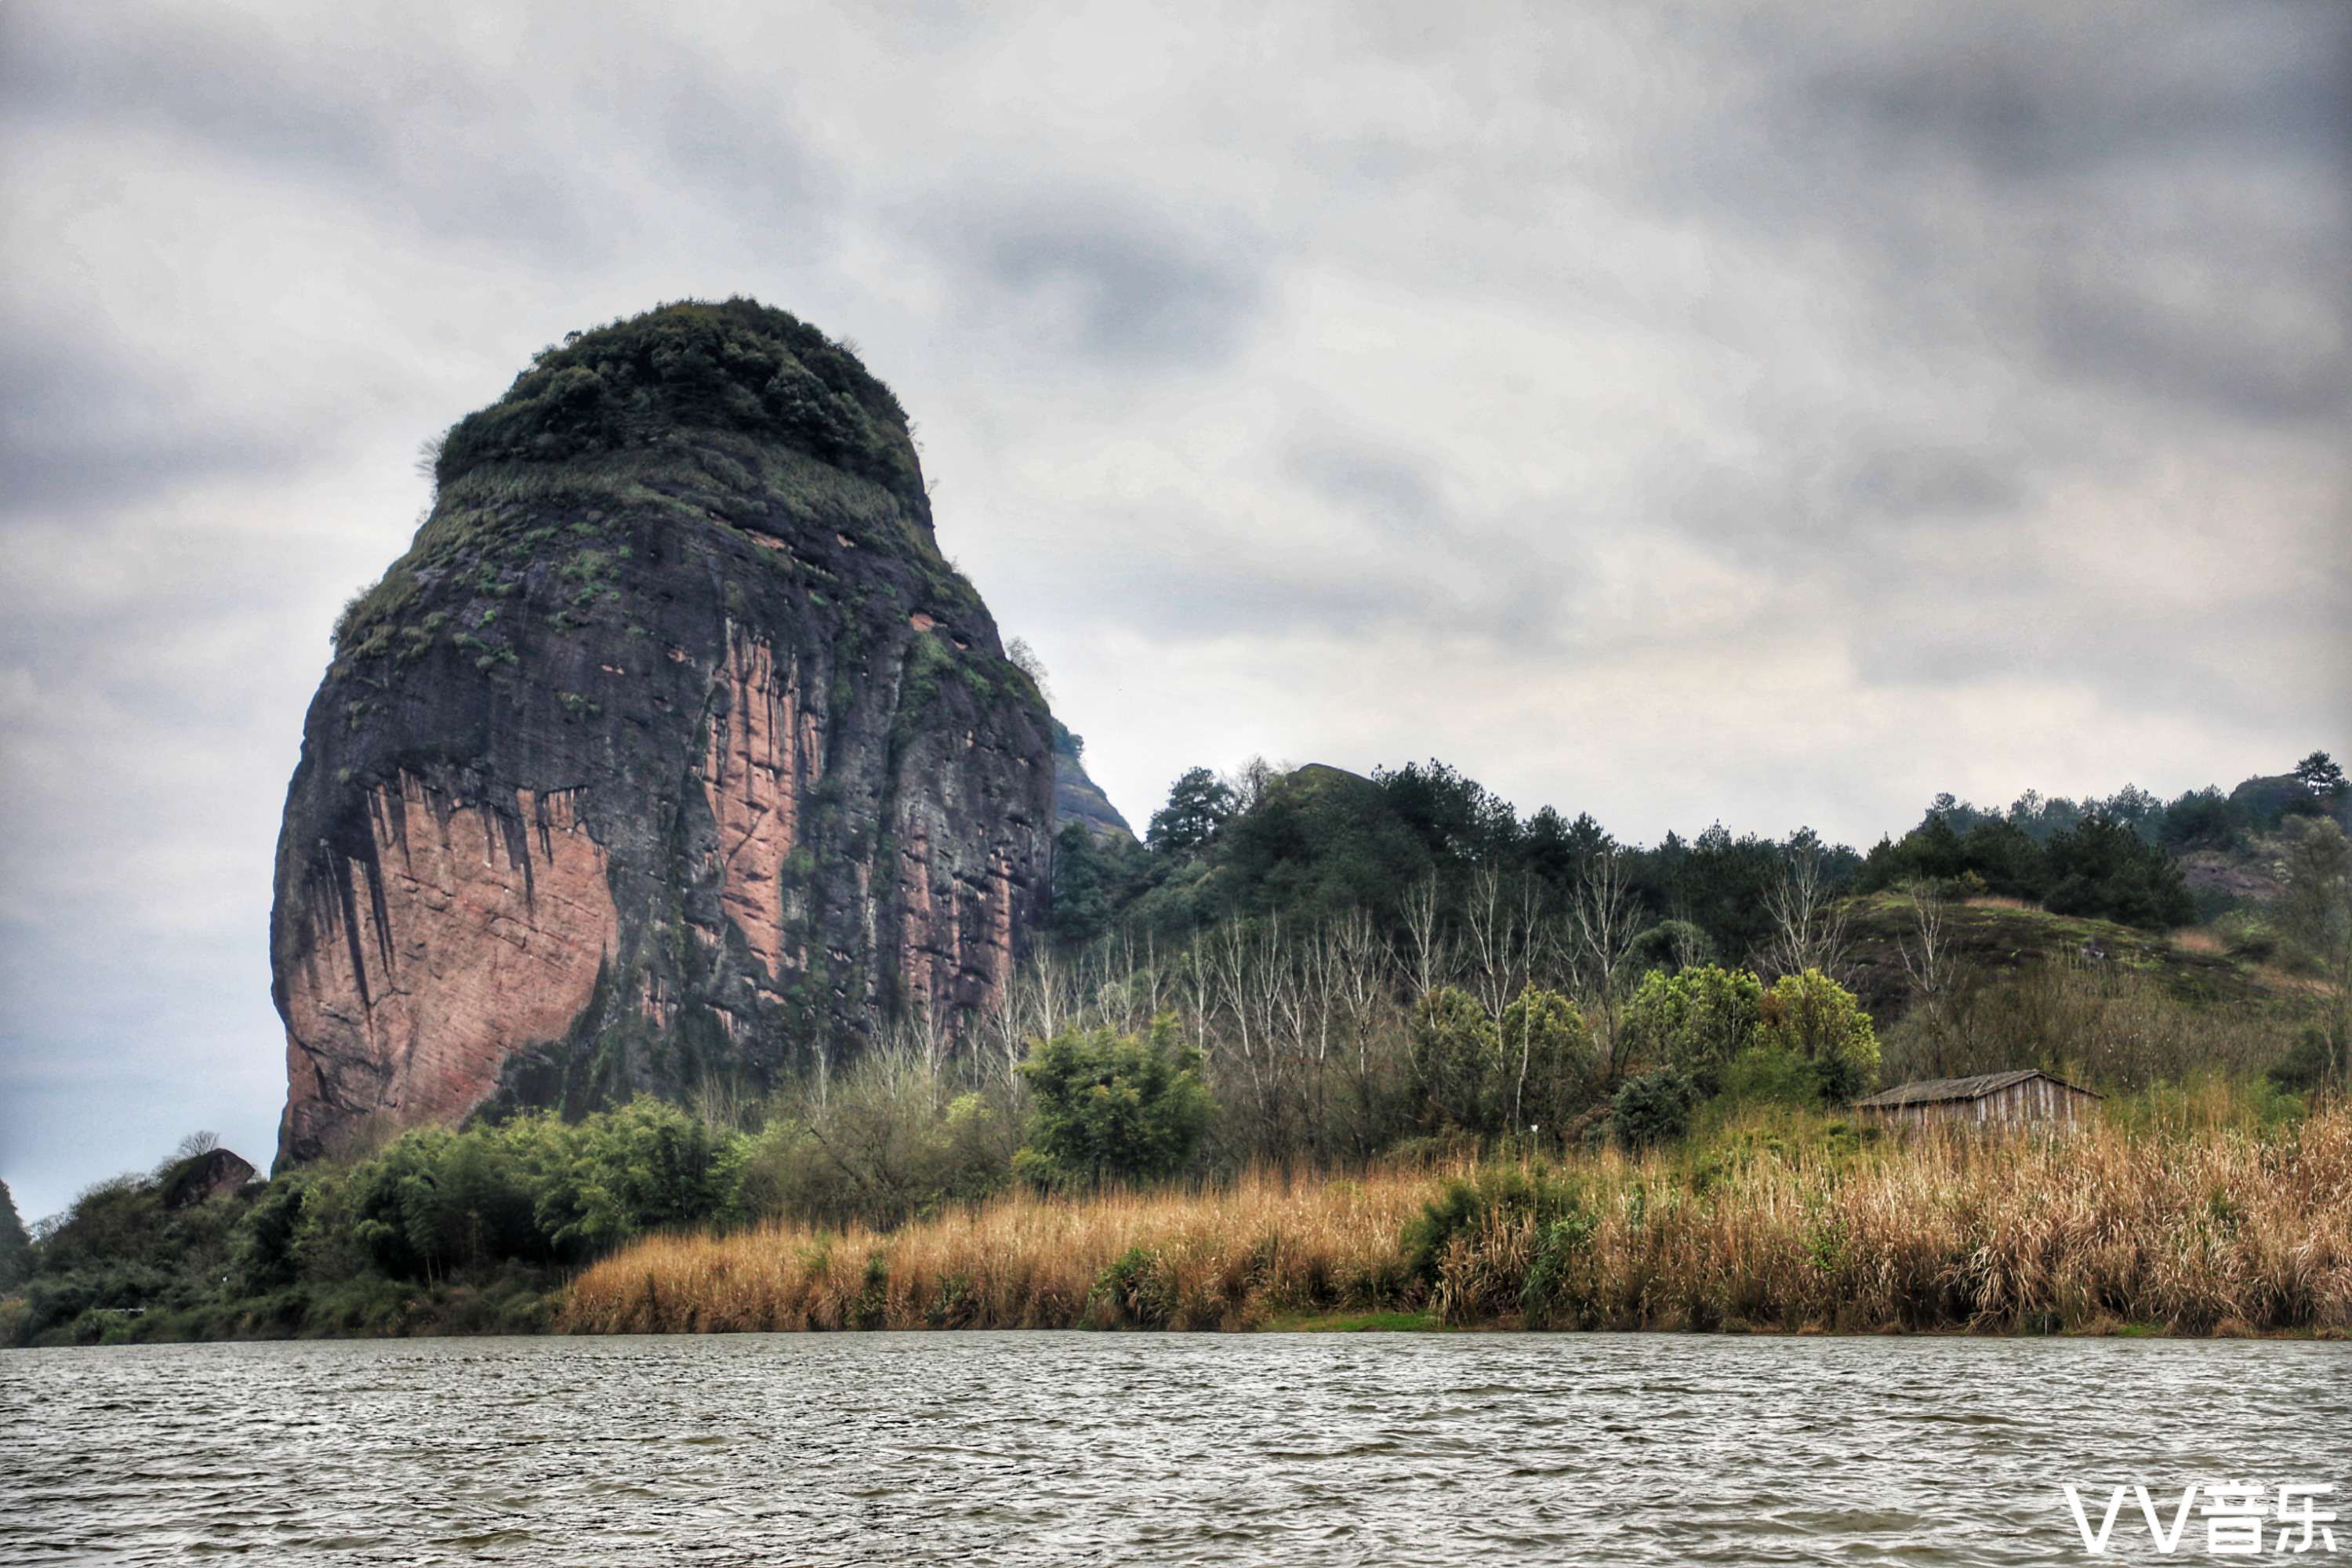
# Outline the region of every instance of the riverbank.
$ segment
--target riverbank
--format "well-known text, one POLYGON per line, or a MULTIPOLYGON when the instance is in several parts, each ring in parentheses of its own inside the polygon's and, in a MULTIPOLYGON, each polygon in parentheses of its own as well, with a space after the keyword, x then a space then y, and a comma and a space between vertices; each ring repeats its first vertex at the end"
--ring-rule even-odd
POLYGON ((1442 1326, 1849 1332, 1968 1331, 2021 1333, 2338 1334, 2352 1332, 2352 1110, 2338 1107, 2277 1129, 2099 1127, 2062 1138, 1888 1140, 1841 1124, 1758 1122, 1668 1153, 1344 1179, 1252 1177, 1224 1188, 1070 1196, 1023 1194, 881 1233, 770 1224, 723 1235, 668 1235, 643 1239, 581 1272, 557 1322, 574 1333, 940 1328, 1260 1329, 1344 1314, 1415 1314, 1442 1326))
MULTIPOLYGON (((1060 1195, 1022 1189, 887 1228, 682 1217, 583 1264, 559 1258, 385 1268, 419 1234, 469 1229, 474 1215, 545 1224, 553 1208, 530 1197, 530 1163, 459 1160, 475 1144, 443 1133, 436 1181, 388 1185, 373 1166, 308 1173, 175 1211, 161 1207, 155 1182, 116 1184, 88 1196, 49 1250, 79 1246, 82 1258, 0 1299, 0 1344, 57 1345, 174 1341, 887 1328, 1055 1328, 1363 1331, 1533 1327, 1721 1331, 2341 1335, 2352 1332, 2352 1110, 2252 1095, 2219 1085, 2108 1102, 2097 1128, 2070 1137, 1916 1142, 1829 1115, 1752 1110, 1648 1154, 1598 1153, 1559 1163, 1391 1166, 1357 1177, 1321 1173, 1060 1195), (408 1200, 402 1231, 367 1220, 383 1190, 408 1200)), ((537 1121, 480 1134, 496 1154, 562 1136, 598 1149, 613 1128, 554 1129, 537 1121)), ((575 1162, 535 1187, 561 1196, 598 1167, 575 1162)))

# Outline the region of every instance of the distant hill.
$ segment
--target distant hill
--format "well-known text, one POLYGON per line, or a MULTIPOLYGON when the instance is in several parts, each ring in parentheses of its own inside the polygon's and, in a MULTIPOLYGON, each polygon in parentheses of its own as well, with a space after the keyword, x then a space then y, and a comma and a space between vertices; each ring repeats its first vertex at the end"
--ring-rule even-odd
POLYGON ((1138 841, 1130 826, 1082 765, 1084 741, 1055 718, 1051 723, 1055 763, 1055 832, 1075 824, 1083 826, 1097 842, 1132 844, 1138 841))
MULTIPOLYGON (((1997 975, 2060 958, 2116 966, 2156 977, 2184 1001, 2243 1002, 2281 993, 2284 984, 2256 965, 2225 954, 2202 933, 2168 933, 2139 929, 2105 920, 2059 915, 2011 900, 1979 899, 1947 906, 1945 935, 1964 968, 1979 974, 1997 975)), ((1914 994, 1903 962, 1903 947, 1916 941, 1915 917, 1908 899, 1898 893, 1861 896, 1850 908, 1848 933, 1851 943, 1844 977, 1882 1027, 1904 1014, 1914 994)))

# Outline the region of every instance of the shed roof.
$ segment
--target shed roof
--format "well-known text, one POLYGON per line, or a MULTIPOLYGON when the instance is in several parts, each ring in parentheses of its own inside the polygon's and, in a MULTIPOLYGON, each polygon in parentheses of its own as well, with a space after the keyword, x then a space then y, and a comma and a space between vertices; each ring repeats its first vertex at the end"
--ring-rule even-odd
POLYGON ((1888 1109, 1910 1105, 1976 1100, 2031 1079, 2043 1079, 2073 1091, 2098 1098, 2096 1094, 2037 1069, 2027 1068, 1964 1077, 1916 1080, 1883 1091, 1855 1102, 1858 1108, 1888 1109))

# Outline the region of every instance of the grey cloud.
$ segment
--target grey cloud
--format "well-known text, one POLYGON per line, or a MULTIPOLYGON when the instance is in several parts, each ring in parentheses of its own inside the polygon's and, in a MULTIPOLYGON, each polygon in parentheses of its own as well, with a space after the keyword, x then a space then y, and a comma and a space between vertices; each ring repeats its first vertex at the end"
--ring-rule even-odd
POLYGON ((2322 255, 2316 246, 2290 250, 2290 279, 2273 282, 2263 275, 2279 263, 2260 256, 2235 258, 2227 251, 2202 258, 2200 295, 2210 304, 2185 308, 2137 289, 2126 268, 2101 264, 2115 258, 2085 254, 2046 269, 2036 294, 2042 341, 2057 366, 2143 397, 2189 403, 2251 423, 2296 422, 2338 426, 2352 411, 2352 293, 2346 292, 2342 254, 2322 255), (2304 295, 2316 321, 2283 330, 2252 330, 2268 297, 2290 290, 2304 295))
MULTIPOLYGON (((362 193, 381 205, 381 221, 410 224, 431 238, 488 241, 532 253, 543 265, 582 267, 612 253, 623 237, 594 216, 603 172, 572 162, 563 137, 539 138, 514 83, 478 78, 467 65, 436 55, 427 38, 354 15, 331 50, 277 37, 254 16, 221 12, 142 13, 134 26, 101 8, 40 7, 38 26, 21 19, 0 58, 0 111, 13 123, 143 129, 184 149, 260 168, 290 184, 362 193)), ((659 77, 627 78, 642 92, 659 77)))
POLYGON ((314 458, 300 432, 269 423, 257 410, 225 408, 202 387, 188 387, 176 368, 152 360, 142 363, 130 352, 90 335, 77 341, 29 330, 19 321, 0 320, 0 333, 10 344, 10 395, 0 407, 0 516, 79 516, 204 475, 285 473, 314 458))
POLYGON ((1325 498, 1339 512, 1359 518, 1387 533, 1429 538, 1445 527, 1436 475, 1432 466, 1369 442, 1324 437, 1299 441, 1287 455, 1288 468, 1297 478, 1325 498))
POLYGON ((1136 372, 1215 363, 1229 357, 1264 305, 1264 263, 1247 239, 1208 232, 1114 194, 1079 188, 1058 192, 1007 191, 956 203, 946 220, 921 224, 916 231, 937 264, 986 299, 1072 312, 1068 342, 1037 345, 1047 352, 1071 352, 1136 372))
MULTIPOLYGON (((1351 636, 1434 634, 1498 649, 1562 652, 1573 647, 1579 635, 1578 592, 1589 546, 1571 527, 1539 512, 1481 519, 1465 517, 1445 504, 1443 466, 1431 458, 1358 434, 1312 428, 1289 441, 1280 454, 1280 472, 1307 489, 1333 515, 1360 529, 1376 553, 1341 546, 1314 563, 1315 584, 1295 587, 1288 599, 1297 623, 1351 636), (1443 581, 1426 567, 1439 561, 1469 569, 1443 581), (1318 584, 1344 584, 1337 595, 1319 591, 1318 584)), ((1212 616, 1222 616, 1233 603, 1229 589, 1213 588, 1203 595, 1212 616)))
POLYGON ((1457 569, 1442 574, 1427 568, 1425 552, 1448 548, 1433 533, 1410 552, 1389 549, 1371 555, 1345 548, 1309 557, 1297 552, 1220 550, 1096 561, 1083 575, 1025 584, 1020 601, 1032 614, 1068 624, 1116 626, 1168 643, 1213 642, 1237 637, 1335 639, 1372 649, 1417 646, 1432 640, 1491 650, 1496 658, 1570 653, 1579 636, 1577 575, 1507 539, 1452 551, 1457 569))
POLYGON ((1859 518, 1900 521, 1976 517, 2016 509, 2025 498, 2025 488, 2014 456, 1964 447, 1924 446, 1862 452, 1837 483, 1852 513, 1859 518))
MULTIPOLYGON (((2028 510, 2049 467, 2047 460, 2012 431, 1913 431, 1898 422, 1864 416, 1830 428, 1767 412, 1757 416, 1769 456, 1744 466, 1663 464, 1645 499, 1646 526, 1675 532, 1710 550, 1732 552, 1760 576, 1835 574, 1884 586, 1883 567, 1907 572, 1907 545, 1920 534, 2000 525, 2028 510)), ((2013 562, 1989 562, 1990 582, 2006 586, 2019 569, 2013 562)))
POLYGON ((1312 572, 1258 560, 1137 560, 1107 563, 1083 582, 1069 582, 1057 593, 1029 591, 1031 600, 1057 618, 1108 620, 1161 639, 1211 640, 1239 636, 1315 635, 1369 637, 1389 625, 1414 623, 1438 605, 1426 591, 1401 596, 1395 583, 1343 571, 1312 572))
MULTIPOLYGON (((2127 697, 2145 701, 2150 681, 2160 682, 2164 700, 2188 710, 2280 723, 2290 721, 2296 707, 2292 690, 2246 680, 2244 666, 2251 650, 2237 644, 2227 625, 2189 612, 2158 616, 2120 611, 2087 624, 2055 622, 2037 601, 2021 597, 1966 606, 1947 605, 1927 592, 1899 625, 1883 624, 1863 629, 1853 648, 1859 677, 1865 686, 1949 694, 1988 682, 2071 688, 2105 694, 2118 708, 2127 697)), ((2327 625, 2315 619, 2287 635, 2294 642, 2325 637, 2327 625)), ((2119 769, 2137 765, 2131 757, 2118 757, 2119 769)))
POLYGON ((2107 165, 2210 153, 2260 161, 2341 163, 2352 154, 2343 117, 2352 61, 2352 14, 2326 4, 2181 7, 2164 13, 2140 4, 1911 8, 1900 28, 1849 28, 1819 42, 1831 59, 1793 71, 1780 113, 1848 125, 1883 156, 1904 162, 1957 157, 1997 180, 2042 185, 2107 165))
POLYGON ((314 91, 315 65, 285 58, 266 36, 229 16, 145 11, 131 27, 101 7, 8 7, 7 35, 0 57, 0 111, 19 123, 88 121, 113 126, 142 124, 245 157, 271 161, 299 179, 331 178, 379 169, 391 154, 394 127, 383 104, 360 92, 314 91))
POLYGON ((1691 28, 1694 46, 1725 68, 1720 105, 1673 105, 1626 175, 1652 199, 1708 224, 1738 226, 1791 243, 1825 243, 1856 279, 1855 310, 1884 315, 1891 330, 1988 336, 1987 346, 2059 378, 2090 379, 2118 395, 2200 406, 2240 418, 2341 419, 2352 399, 2352 289, 2346 279, 2345 237, 2352 224, 2352 10, 2323 5, 2167 7, 2112 5, 1886 7, 1766 29, 1714 17, 1691 28), (2273 325, 2280 305, 2312 323, 2284 331, 2273 325))
MULTIPOLYGON (((2342 247, 2352 212, 2352 11, 2317 6, 2207 7, 2177 27, 2151 27, 2146 6, 2042 10, 1958 8, 1890 47, 1806 78, 1774 114, 1801 127, 1798 143, 1814 153, 1838 147, 1857 188, 1901 209, 1900 186, 1953 166, 1974 173, 2018 240, 2001 259, 2021 273, 2035 303, 2038 343, 2058 374, 2093 376, 2132 395, 2190 402, 2250 419, 2341 419, 2352 393, 2352 300, 2342 247), (2278 180, 2299 182, 2306 192, 2291 211, 2252 211, 2243 204, 2278 180), (2316 330, 2263 331, 2266 310, 2281 300, 2317 321, 2316 330)), ((1897 244, 1903 262, 1942 269, 1950 260, 1919 255, 1919 241, 1949 246, 1940 227, 1897 244)))

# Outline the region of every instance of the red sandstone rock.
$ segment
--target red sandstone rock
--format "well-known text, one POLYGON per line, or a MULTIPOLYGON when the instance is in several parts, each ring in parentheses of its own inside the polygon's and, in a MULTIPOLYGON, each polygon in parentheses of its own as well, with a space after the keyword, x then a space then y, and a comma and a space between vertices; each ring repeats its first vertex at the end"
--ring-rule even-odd
POLYGON ((501 402, 448 433, 436 510, 382 588, 356 606, 310 712, 281 835, 272 927, 274 993, 288 1033, 289 1087, 280 1163, 372 1138, 382 1129, 529 1104, 582 1110, 642 1091, 683 1092, 709 1073, 756 1089, 851 1052, 900 1019, 955 1040, 997 1002, 1046 898, 1055 771, 1048 716, 1033 683, 1006 661, 986 606, 939 553, 918 462, 897 401, 844 352, 782 313, 736 304, 677 307, 582 336, 525 373, 501 402))

